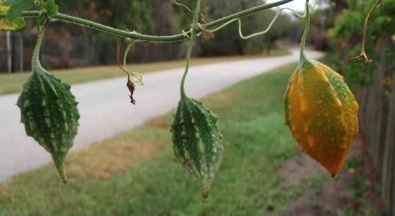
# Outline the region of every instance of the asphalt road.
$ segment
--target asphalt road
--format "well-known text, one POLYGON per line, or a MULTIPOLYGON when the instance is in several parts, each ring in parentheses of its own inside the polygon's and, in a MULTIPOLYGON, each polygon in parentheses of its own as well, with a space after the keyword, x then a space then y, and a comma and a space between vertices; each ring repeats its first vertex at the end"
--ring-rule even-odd
MULTIPOLYGON (((81 115, 79 131, 74 144, 72 152, 94 143, 140 126, 148 119, 165 113, 176 107, 179 97, 179 85, 184 68, 153 72, 143 76, 144 87, 137 86, 134 96, 137 102, 135 106, 130 103, 126 86, 126 77, 75 85, 71 89, 79 102, 78 107, 81 115)), ((0 96, 0 181, 4 181, 21 172, 36 168, 51 161, 50 155, 31 138, 26 136, 23 125, 20 121, 20 111, 16 104, 19 94, 0 96)), ((186 91, 189 96, 196 98, 201 98, 209 94, 220 90, 240 81, 268 71, 279 66, 299 60, 299 50, 292 50, 292 55, 259 59, 236 61, 191 67, 186 82, 186 91)), ((323 57, 322 53, 307 50, 307 56, 315 58, 323 57)))

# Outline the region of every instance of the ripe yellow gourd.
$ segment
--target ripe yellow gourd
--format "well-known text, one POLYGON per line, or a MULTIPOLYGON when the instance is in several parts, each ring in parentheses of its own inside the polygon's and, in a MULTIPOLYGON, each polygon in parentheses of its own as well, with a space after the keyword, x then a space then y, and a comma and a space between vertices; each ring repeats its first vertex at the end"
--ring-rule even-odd
POLYGON ((307 0, 305 5, 306 13, 306 27, 301 42, 300 62, 297 68, 291 77, 286 91, 284 97, 285 122, 290 129, 294 138, 305 153, 320 163, 334 178, 342 167, 345 159, 354 140, 358 133, 358 111, 359 107, 354 96, 340 75, 327 66, 317 61, 307 58, 304 52, 305 45, 310 23, 309 2, 307 0))
POLYGON ((347 86, 342 77, 327 66, 317 61, 305 59, 304 58, 290 79, 288 87, 284 96, 284 104, 286 123, 291 130, 293 136, 305 153, 317 161, 324 167, 334 176, 338 173, 342 166, 352 144, 354 139, 358 133, 358 105, 354 96, 347 86))

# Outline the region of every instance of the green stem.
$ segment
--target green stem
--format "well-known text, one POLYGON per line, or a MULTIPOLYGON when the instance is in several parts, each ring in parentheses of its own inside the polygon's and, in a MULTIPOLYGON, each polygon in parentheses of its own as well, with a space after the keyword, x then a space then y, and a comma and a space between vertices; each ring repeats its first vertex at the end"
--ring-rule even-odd
POLYGON ((238 12, 233 14, 216 20, 203 25, 204 27, 209 28, 216 27, 225 23, 231 20, 240 18, 265 10, 272 8, 289 3, 290 2, 295 1, 293 0, 284 0, 280 1, 269 4, 262 5, 250 8, 243 11, 238 12))
POLYGON ((134 40, 130 42, 129 43, 125 51, 123 62, 123 65, 126 70, 126 62, 128 54, 132 46, 133 46, 135 42, 134 40))
POLYGON ((309 0, 306 0, 305 8, 306 12, 306 19, 305 23, 306 23, 305 29, 301 40, 300 51, 300 62, 302 63, 306 60, 305 51, 304 53, 306 41, 309 30, 310 24, 310 19, 309 4, 309 0))
POLYGON ((104 32, 118 36, 123 37, 130 38, 136 40, 159 42, 172 42, 179 41, 185 39, 185 36, 181 34, 177 35, 169 36, 157 36, 147 35, 135 32, 126 31, 110 27, 102 24, 87 20, 71 16, 64 14, 59 13, 53 17, 53 19, 72 23, 76 23, 83 26, 88 27, 104 32))
MULTIPOLYGON (((118 29, 114 28, 91 21, 75 17, 60 13, 52 16, 53 20, 63 21, 68 23, 77 24, 85 27, 89 27, 106 33, 115 35, 119 37, 124 37, 136 40, 156 42, 165 42, 165 43, 181 41, 191 37, 192 35, 192 29, 185 32, 185 33, 168 36, 157 36, 141 34, 136 32, 131 32, 118 29)), ((282 0, 274 3, 257 6, 216 20, 203 25, 206 28, 211 28, 219 26, 231 20, 247 16, 255 13, 261 11, 289 3, 295 0, 282 0)), ((40 11, 23 11, 20 17, 27 18, 38 18, 40 15, 40 11)), ((6 13, 0 13, 0 19, 7 18, 6 13)), ((196 34, 202 32, 202 29, 195 29, 196 34)))
POLYGON ((182 78, 180 90, 181 96, 182 98, 186 98, 187 97, 186 95, 184 85, 185 87, 185 80, 189 70, 191 54, 192 52, 194 42, 196 38, 197 30, 199 25, 198 21, 200 13, 201 4, 201 0, 197 0, 197 5, 195 11, 195 13, 192 26, 190 31, 191 33, 188 50, 187 52, 186 59, 186 64, 184 73, 182 78))
MULTIPOLYGON (((44 25, 39 31, 39 33, 36 45, 33 53, 32 60, 32 67, 42 67, 39 59, 41 47, 44 36, 44 25)), ((32 70, 35 71, 41 71, 39 70, 32 70)))

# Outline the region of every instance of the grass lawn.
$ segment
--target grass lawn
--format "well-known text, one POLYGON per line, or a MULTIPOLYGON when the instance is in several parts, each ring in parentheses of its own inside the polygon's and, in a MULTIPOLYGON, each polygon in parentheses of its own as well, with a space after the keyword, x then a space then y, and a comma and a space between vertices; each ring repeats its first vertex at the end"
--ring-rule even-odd
POLYGON ((279 170, 286 161, 296 154, 297 147, 284 124, 282 109, 282 97, 289 77, 296 65, 288 65, 272 72, 238 84, 204 99, 205 104, 220 117, 220 124, 224 139, 225 150, 222 163, 212 188, 212 192, 207 203, 202 202, 198 186, 174 159, 169 129, 172 113, 153 119, 140 128, 94 145, 87 149, 71 154, 67 159, 66 168, 70 183, 64 186, 54 167, 50 165, 19 175, 9 182, 0 185, 0 215, 263 215, 267 212, 284 210, 287 202, 301 192, 299 185, 289 186, 282 184, 284 177, 279 170))
MULTIPOLYGON (((72 69, 62 70, 49 71, 66 83, 73 84, 105 79, 124 76, 126 75, 120 70, 118 66, 102 66, 98 67, 92 67, 72 69)), ((0 74, 0 95, 5 94, 20 92, 22 89, 23 84, 27 79, 30 73, 17 74, 0 74)), ((178 61, 173 61, 149 63, 129 65, 128 68, 129 71, 137 71, 141 73, 145 73, 162 70, 177 68, 185 66, 185 60, 176 60, 178 61)), ((227 61, 234 61, 248 59, 265 57, 267 55, 255 55, 253 56, 242 56, 226 57, 204 58, 200 58, 192 59, 191 64, 192 66, 227 61)), ((288 50, 274 50, 270 57, 289 54, 288 50)))

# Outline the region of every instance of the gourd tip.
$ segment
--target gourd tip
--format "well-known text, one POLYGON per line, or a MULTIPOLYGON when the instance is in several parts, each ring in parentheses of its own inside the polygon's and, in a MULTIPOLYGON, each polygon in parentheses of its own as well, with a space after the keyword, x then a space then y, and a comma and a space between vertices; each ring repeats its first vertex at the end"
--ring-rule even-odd
POLYGON ((68 183, 68 179, 63 179, 63 183, 66 184, 68 183))
POLYGON ((202 194, 203 202, 207 202, 208 200, 208 198, 209 192, 207 188, 205 188, 202 190, 202 194))
POLYGON ((203 200, 202 198, 203 203, 206 203, 208 200, 208 193, 207 195, 207 196, 206 196, 202 194, 203 200))

